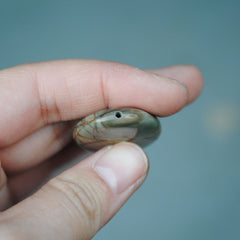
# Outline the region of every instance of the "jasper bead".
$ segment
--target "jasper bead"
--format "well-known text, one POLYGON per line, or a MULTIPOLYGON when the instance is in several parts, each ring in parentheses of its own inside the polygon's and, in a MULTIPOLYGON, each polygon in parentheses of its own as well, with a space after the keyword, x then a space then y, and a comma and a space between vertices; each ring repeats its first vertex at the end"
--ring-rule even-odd
POLYGON ((109 109, 100 111, 90 115, 84 118, 76 124, 73 133, 73 137, 78 144, 80 146, 88 150, 97 150, 107 145, 112 145, 118 143, 122 141, 133 142, 141 146, 146 146, 152 142, 160 135, 161 129, 160 123, 156 116, 154 116, 142 110, 133 108, 122 108, 120 109, 109 109))

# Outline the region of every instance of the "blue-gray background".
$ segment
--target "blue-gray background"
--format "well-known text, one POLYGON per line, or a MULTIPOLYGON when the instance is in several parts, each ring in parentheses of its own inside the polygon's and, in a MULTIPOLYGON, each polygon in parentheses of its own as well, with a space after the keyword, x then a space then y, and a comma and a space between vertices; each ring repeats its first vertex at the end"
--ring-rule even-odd
POLYGON ((205 89, 199 100, 174 116, 162 119, 163 131, 161 138, 146 150, 150 157, 151 167, 147 181, 128 202, 106 227, 101 230, 94 239, 162 239, 167 240, 180 239, 240 239, 240 123, 240 78, 240 59, 240 1, 214 1, 200 0, 196 1, 178 0, 113 1, 103 0, 44 0, 38 1, 28 0, 0 0, 0 69, 27 62, 69 58, 89 58, 123 62, 141 68, 153 68, 176 64, 195 64, 201 69, 205 78, 205 89))

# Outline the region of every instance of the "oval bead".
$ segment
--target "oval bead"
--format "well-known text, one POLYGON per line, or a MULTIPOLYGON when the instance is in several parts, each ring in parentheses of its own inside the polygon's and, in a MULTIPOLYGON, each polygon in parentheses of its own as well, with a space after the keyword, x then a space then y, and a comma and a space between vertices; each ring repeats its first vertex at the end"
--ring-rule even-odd
POLYGON ((156 139, 160 134, 161 130, 161 126, 159 121, 156 116, 154 116, 142 110, 133 108, 123 108, 119 109, 113 109, 103 110, 96 113, 90 115, 84 118, 76 124, 73 133, 73 137, 78 145, 88 150, 97 150, 103 147, 108 145, 112 145, 124 141, 133 142, 143 147, 147 145, 156 139))

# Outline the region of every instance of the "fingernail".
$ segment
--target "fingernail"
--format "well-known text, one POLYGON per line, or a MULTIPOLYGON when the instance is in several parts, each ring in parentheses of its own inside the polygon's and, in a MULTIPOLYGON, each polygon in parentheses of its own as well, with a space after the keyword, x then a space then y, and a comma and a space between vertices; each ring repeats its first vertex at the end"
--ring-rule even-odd
POLYGON ((186 100, 188 103, 189 95, 189 90, 186 84, 185 83, 175 79, 167 77, 165 77, 156 73, 152 72, 151 73, 154 77, 159 78, 162 80, 164 79, 170 83, 173 83, 178 85, 178 86, 180 85, 184 91, 185 96, 186 94, 186 99, 188 100, 186 100))
POLYGON ((94 168, 97 173, 108 185, 111 189, 113 193, 118 194, 122 193, 135 183, 139 179, 146 175, 148 168, 148 160, 146 155, 142 149, 136 145, 131 143, 120 143, 113 146, 100 157, 97 161, 94 168))

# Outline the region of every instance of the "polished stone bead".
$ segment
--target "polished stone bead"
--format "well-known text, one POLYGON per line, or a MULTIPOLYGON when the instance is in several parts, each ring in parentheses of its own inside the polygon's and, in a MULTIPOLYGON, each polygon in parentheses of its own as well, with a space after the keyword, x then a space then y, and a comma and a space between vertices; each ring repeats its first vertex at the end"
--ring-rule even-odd
POLYGON ((154 116, 142 110, 133 108, 122 108, 120 109, 109 109, 100 111, 96 113, 90 115, 84 118, 76 124, 73 133, 73 137, 78 144, 85 149, 92 150, 97 150, 103 147, 108 145, 112 145, 118 143, 122 141, 133 142, 141 146, 145 146, 152 142, 160 135, 161 129, 160 123, 156 116, 154 116))

